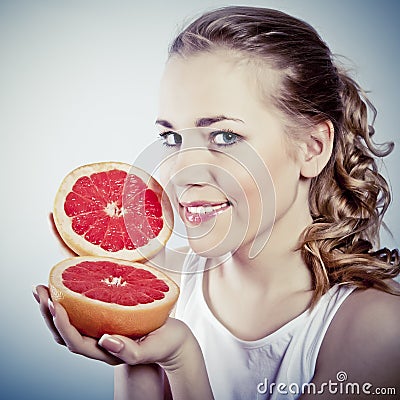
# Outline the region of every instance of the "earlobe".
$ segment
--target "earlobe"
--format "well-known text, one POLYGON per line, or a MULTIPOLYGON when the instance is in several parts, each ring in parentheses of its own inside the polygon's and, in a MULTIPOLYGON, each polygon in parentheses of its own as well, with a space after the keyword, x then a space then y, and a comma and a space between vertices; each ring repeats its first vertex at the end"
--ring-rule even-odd
POLYGON ((329 119, 316 125, 304 146, 304 159, 302 160, 301 175, 305 178, 311 178, 317 176, 322 170, 328 162, 332 154, 334 134, 334 128, 332 123, 329 119))

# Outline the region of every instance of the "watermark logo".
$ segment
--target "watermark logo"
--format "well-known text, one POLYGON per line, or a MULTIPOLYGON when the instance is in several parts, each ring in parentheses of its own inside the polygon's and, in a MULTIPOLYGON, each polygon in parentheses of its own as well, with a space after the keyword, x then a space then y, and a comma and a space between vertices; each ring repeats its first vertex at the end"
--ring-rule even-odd
POLYGON ((345 371, 339 371, 336 375, 336 380, 329 380, 318 385, 312 382, 303 384, 295 383, 271 382, 266 378, 257 385, 257 392, 260 394, 267 394, 271 395, 275 393, 286 395, 291 394, 295 395, 308 394, 321 395, 325 394, 356 395, 396 395, 396 387, 375 387, 369 382, 352 382, 345 371))

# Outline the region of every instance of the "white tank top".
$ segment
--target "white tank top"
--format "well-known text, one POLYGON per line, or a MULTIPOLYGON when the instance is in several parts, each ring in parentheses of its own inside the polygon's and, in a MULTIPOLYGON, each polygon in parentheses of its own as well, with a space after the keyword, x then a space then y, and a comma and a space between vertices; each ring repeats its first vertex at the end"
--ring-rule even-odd
POLYGON ((201 347, 215 400, 296 399, 302 394, 302 384, 310 382, 314 374, 316 361, 321 344, 328 327, 339 307, 355 287, 345 285, 332 287, 318 302, 312 311, 307 310, 274 332, 263 338, 255 341, 245 341, 237 338, 215 318, 204 299, 202 287, 203 274, 197 271, 204 271, 206 259, 190 251, 184 261, 180 296, 178 300, 175 317, 182 320, 191 328, 201 347))

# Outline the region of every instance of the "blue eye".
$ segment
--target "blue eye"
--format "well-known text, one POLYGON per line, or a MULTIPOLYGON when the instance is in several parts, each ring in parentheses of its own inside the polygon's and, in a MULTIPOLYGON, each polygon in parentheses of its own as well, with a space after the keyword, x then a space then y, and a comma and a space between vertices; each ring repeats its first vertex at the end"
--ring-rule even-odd
POLYGON ((235 144, 239 142, 242 138, 241 136, 229 130, 219 130, 221 131, 216 131, 211 134, 212 138, 212 143, 213 143, 219 146, 227 146, 235 144))
POLYGON ((168 147, 173 147, 178 146, 182 143, 182 139, 181 135, 173 131, 169 131, 161 133, 160 132, 160 136, 163 140, 163 144, 168 147))

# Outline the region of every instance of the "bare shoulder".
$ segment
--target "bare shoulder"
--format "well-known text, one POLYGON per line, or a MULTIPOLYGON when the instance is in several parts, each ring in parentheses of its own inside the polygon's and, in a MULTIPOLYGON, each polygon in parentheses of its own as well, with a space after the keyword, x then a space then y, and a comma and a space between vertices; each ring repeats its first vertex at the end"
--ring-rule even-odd
MULTIPOLYGON (((343 329, 343 323, 346 323, 347 328, 357 329, 369 327, 368 330, 379 329, 379 331, 386 327, 390 327, 399 322, 399 317, 400 297, 374 288, 362 290, 357 289, 352 292, 339 309, 331 325, 330 330, 339 330, 343 329), (375 324, 379 321, 379 325, 375 324)), ((392 284, 398 287, 397 283, 392 284)))
MULTIPOLYGON (((182 268, 183 264, 183 263, 191 247, 187 246, 182 246, 184 247, 174 248, 172 249, 166 248, 165 252, 166 256, 166 262, 181 266, 182 268)), ((182 269, 180 268, 175 268, 180 270, 182 269)))
MULTIPOLYGON (((349 339, 357 338, 357 342, 368 343, 372 346, 380 344, 378 340, 372 338, 370 334, 379 333, 379 337, 387 340, 398 337, 400 326, 400 297, 374 288, 362 290, 357 289, 349 295, 337 312, 326 335, 326 341, 337 341, 337 336, 349 337, 349 339)), ((398 283, 392 284, 398 286, 398 283)))
POLYGON ((185 246, 183 247, 171 249, 166 249, 166 253, 165 264, 167 269, 171 272, 180 276, 184 262, 189 251, 189 246, 185 246))
POLYGON ((179 247, 181 248, 168 249, 168 247, 165 251, 165 259, 164 264, 165 268, 165 272, 180 286, 180 284, 182 273, 181 273, 184 262, 188 252, 189 252, 189 246, 179 247))
POLYGON ((150 259, 146 261, 146 263, 161 270, 177 283, 180 286, 181 273, 184 262, 188 252, 189 252, 189 246, 184 247, 176 248, 174 249, 166 247, 159 252, 150 259))
POLYGON ((398 372, 400 367, 400 297, 375 289, 371 288, 363 290, 356 290, 350 294, 338 310, 328 329, 321 346, 317 361, 314 380, 319 381, 335 378, 338 371, 345 371, 350 382, 371 382, 373 385, 383 387, 395 386, 399 384, 398 372))

